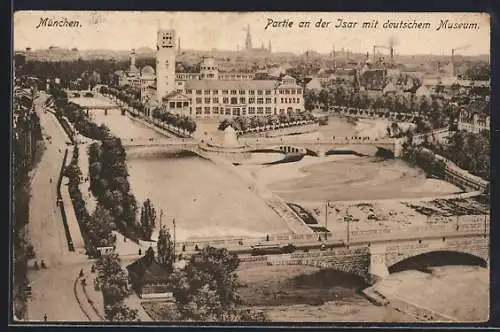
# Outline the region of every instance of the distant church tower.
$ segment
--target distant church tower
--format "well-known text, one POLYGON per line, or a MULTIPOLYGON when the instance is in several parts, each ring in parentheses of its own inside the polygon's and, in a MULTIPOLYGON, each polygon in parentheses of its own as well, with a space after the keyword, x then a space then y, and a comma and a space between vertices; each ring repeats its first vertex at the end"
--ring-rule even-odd
POLYGON ((246 50, 250 51, 252 48, 252 42, 251 37, 249 24, 247 28, 247 33, 246 37, 245 46, 246 50))
POLYGON ((135 49, 132 49, 130 55, 130 68, 135 68, 136 66, 136 54, 135 49))
POLYGON ((165 30, 162 29, 158 31, 157 38, 156 68, 157 95, 159 103, 161 103, 163 97, 174 91, 175 91, 175 62, 176 58, 175 37, 175 30, 171 29, 165 30))

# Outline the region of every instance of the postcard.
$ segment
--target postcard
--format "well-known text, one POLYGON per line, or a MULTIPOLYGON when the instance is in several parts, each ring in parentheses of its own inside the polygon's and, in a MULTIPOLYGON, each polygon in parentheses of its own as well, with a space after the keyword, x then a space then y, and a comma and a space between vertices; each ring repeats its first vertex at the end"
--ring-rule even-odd
POLYGON ((115 322, 167 324, 189 322, 277 323, 408 322, 484 322, 489 319, 490 221, 490 15, 483 13, 325 12, 183 12, 21 11, 14 13, 13 33, 12 178, 12 239, 13 249, 11 295, 12 323, 46 324, 68 322, 111 324, 115 322))

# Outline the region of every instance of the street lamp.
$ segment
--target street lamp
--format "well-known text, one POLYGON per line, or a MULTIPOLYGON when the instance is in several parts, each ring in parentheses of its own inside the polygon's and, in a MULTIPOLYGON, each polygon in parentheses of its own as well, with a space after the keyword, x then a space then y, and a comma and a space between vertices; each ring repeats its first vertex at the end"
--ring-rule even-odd
POLYGON ((175 263, 176 257, 176 229, 175 218, 173 218, 173 240, 174 244, 173 247, 174 261, 175 263))
POLYGON ((330 201, 328 200, 326 200, 325 205, 325 241, 327 241, 328 227, 328 210, 330 201))
POLYGON ((347 216, 344 217, 344 219, 347 223, 346 234, 346 243, 347 247, 349 247, 350 237, 350 221, 349 208, 347 208, 347 216))

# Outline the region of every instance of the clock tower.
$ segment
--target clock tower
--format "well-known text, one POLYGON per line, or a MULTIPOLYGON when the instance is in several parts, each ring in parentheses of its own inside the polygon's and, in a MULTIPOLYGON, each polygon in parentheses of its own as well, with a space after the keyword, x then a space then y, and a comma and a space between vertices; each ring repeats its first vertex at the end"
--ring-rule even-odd
POLYGON ((175 91, 175 73, 176 47, 175 30, 171 29, 165 30, 159 29, 157 36, 156 70, 157 95, 159 103, 162 103, 162 98, 170 93, 175 91))

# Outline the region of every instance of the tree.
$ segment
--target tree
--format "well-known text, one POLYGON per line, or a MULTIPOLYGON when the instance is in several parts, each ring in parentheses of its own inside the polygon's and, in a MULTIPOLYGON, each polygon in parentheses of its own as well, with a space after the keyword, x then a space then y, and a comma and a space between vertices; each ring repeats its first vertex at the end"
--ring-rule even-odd
POLYGON ((155 226, 156 214, 156 212, 150 200, 148 198, 143 204, 141 211, 140 224, 141 229, 143 234, 146 239, 150 239, 152 234, 152 232, 155 226))
POLYGON ((158 263, 166 268, 170 271, 174 270, 173 269, 173 265, 175 257, 173 256, 175 255, 174 244, 172 240, 168 229, 164 226, 160 229, 157 244, 157 255, 158 263))
POLYGON ((196 255, 192 256, 190 261, 184 270, 175 272, 172 276, 172 290, 181 319, 201 321, 237 321, 248 320, 265 321, 266 317, 262 314, 239 310, 238 306, 241 302, 236 290, 238 286, 237 276, 234 272, 240 263, 237 255, 226 250, 212 247, 205 247, 196 255))
POLYGON ((127 322, 138 321, 138 309, 132 309, 127 306, 122 302, 118 302, 111 305, 105 305, 105 311, 106 319, 113 322, 127 322))
POLYGON ((122 301, 128 294, 128 275, 121 267, 119 258, 117 254, 103 255, 97 262, 98 276, 98 280, 101 286, 105 305, 112 305, 122 301))

